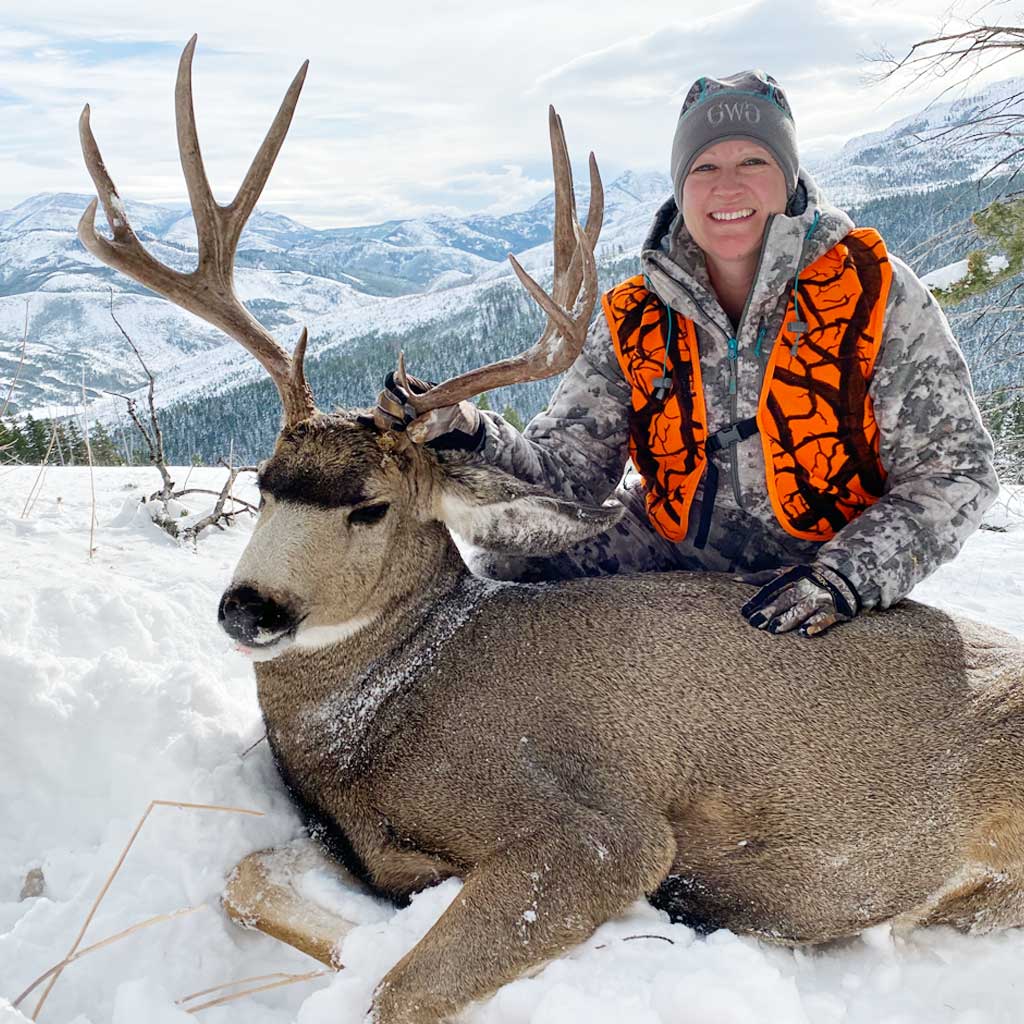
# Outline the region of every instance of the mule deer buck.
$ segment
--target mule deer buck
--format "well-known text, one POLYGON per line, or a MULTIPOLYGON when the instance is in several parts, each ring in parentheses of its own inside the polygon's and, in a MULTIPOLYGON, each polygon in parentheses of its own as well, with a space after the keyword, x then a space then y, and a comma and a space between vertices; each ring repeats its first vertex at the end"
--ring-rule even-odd
MULTIPOLYGON (((280 392, 286 418, 273 452, 259 472, 263 509, 219 610, 224 629, 260 656, 254 670, 273 755, 289 789, 333 854, 371 889, 399 901, 446 876, 461 875, 465 887, 431 930, 382 980, 372 1017, 383 1024, 423 1024, 442 1020, 588 936, 595 927, 640 897, 699 928, 725 927, 784 943, 821 942, 891 919, 907 927, 942 922, 973 931, 1024 924, 1024 645, 1007 635, 914 603, 858 619, 814 643, 783 641, 749 627, 735 614, 741 583, 681 572, 531 585, 495 584, 470 575, 449 531, 482 546, 535 553, 557 550, 616 521, 614 507, 580 508, 476 463, 450 464, 358 413, 317 413, 302 369, 306 332, 290 357, 244 309, 231 286, 235 248, 288 129, 306 69, 299 71, 233 203, 221 208, 212 197, 199 152, 191 95, 192 38, 182 55, 175 92, 179 147, 199 236, 198 269, 176 273, 146 253, 128 224, 83 112, 82 147, 114 237, 95 233, 95 199, 79 223, 80 239, 99 259, 225 330, 266 366, 280 392)), ((516 269, 550 317, 547 329, 529 352, 447 382, 414 400, 421 412, 504 384, 559 373, 581 347, 597 291, 593 250, 600 227, 603 193, 593 159, 588 223, 579 226, 561 126, 551 113, 556 183, 555 278, 551 297, 516 269)), ((225 901, 232 913, 330 963, 344 925, 272 880, 273 855, 257 854, 242 863, 225 901)))

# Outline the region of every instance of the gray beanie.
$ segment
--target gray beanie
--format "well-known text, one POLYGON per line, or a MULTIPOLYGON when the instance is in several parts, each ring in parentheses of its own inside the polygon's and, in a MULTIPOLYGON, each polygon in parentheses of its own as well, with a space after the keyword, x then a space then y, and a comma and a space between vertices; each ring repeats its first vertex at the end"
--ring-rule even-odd
POLYGON ((772 77, 759 70, 741 72, 723 79, 702 77, 695 82, 686 95, 674 135, 671 159, 671 172, 677 206, 682 209, 683 184, 697 157, 712 144, 728 140, 747 139, 755 141, 769 150, 781 169, 786 182, 787 198, 792 198, 797 186, 799 162, 794 121, 785 93, 772 77))

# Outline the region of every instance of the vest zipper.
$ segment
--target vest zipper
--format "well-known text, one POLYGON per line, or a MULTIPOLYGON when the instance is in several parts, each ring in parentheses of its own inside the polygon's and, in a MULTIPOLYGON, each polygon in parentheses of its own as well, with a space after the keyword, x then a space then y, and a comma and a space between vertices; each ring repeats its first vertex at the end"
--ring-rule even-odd
MULTIPOLYGON (((738 367, 739 345, 738 341, 760 271, 771 225, 776 215, 771 213, 766 221, 752 285, 733 336, 723 332, 727 345, 727 354, 729 367, 730 423, 736 423, 738 416, 738 367)), ((743 511, 747 511, 740 490, 738 478, 738 459, 737 444, 729 445, 730 474, 734 499, 738 508, 743 511)), ((706 321, 718 329, 722 330, 685 286, 671 278, 673 284, 687 293, 694 304, 704 314, 706 321)), ((651 292, 650 280, 645 273, 645 284, 651 292)), ((666 336, 666 354, 669 340, 666 336)))
MULTIPOLYGON (((741 315, 737 323, 734 336, 727 338, 729 366, 730 423, 736 423, 738 416, 738 366, 739 346, 738 339, 741 334, 761 268, 770 230, 775 214, 771 214, 766 220, 754 276, 741 315)), ((738 444, 729 445, 730 473, 734 498, 739 509, 746 512, 746 507, 741 494, 738 476, 738 444)))

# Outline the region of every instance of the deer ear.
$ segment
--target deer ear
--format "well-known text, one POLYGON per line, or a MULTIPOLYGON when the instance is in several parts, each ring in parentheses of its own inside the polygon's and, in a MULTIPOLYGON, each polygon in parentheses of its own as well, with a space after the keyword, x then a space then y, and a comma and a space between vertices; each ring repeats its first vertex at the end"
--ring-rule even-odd
POLYGON ((453 531, 470 543, 485 550, 513 554, 535 555, 552 554, 611 528, 622 516, 624 509, 617 503, 600 506, 584 505, 557 498, 539 487, 524 483, 493 467, 448 466, 441 487, 437 517, 453 531))

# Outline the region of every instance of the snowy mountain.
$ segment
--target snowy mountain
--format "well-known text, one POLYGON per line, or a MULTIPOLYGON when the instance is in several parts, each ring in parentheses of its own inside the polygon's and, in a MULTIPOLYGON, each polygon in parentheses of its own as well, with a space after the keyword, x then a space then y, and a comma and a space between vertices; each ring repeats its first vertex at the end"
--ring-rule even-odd
MULTIPOLYGON (((352 345, 355 338, 394 350, 411 336, 450 335, 454 324, 479 323, 486 307, 501 308, 510 301, 507 254, 514 251, 531 271, 543 275, 549 263, 553 196, 521 212, 500 217, 435 217, 344 229, 314 230, 273 212, 257 210, 240 239, 236 288, 252 312, 288 346, 304 325, 310 327, 313 359, 352 345)), ((10 412, 46 411, 81 401, 83 386, 91 397, 133 389, 143 378, 110 315, 111 292, 116 314, 160 379, 160 400, 167 405, 203 394, 223 393, 260 377, 256 366, 217 331, 96 262, 77 242, 76 227, 89 195, 37 195, 0 214, 0 382, 20 373, 10 412), (20 364, 27 311, 28 341, 20 364)), ((899 195, 922 224, 920 198, 946 183, 970 181, 1014 148, 1013 137, 972 141, 961 122, 973 116, 1023 114, 1024 79, 1011 79, 963 100, 932 106, 881 131, 852 139, 835 156, 811 165, 812 172, 842 206, 899 195)), ((666 174, 627 172, 606 186, 606 214, 598 261, 608 274, 624 266, 627 272, 648 228, 651 213, 672 190, 666 174)), ((195 264, 195 228, 187 209, 128 202, 129 217, 143 241, 158 258, 181 270, 195 264)), ((888 239, 900 233, 890 222, 905 211, 872 209, 865 223, 876 223, 888 239)))
POLYGON ((817 178, 826 184, 830 197, 841 206, 855 205, 873 198, 930 189, 957 182, 976 179, 1019 151, 1019 123, 1024 114, 1024 78, 1012 78, 992 85, 969 96, 927 106, 924 110, 894 123, 884 130, 865 134, 849 140, 837 154, 810 165, 817 178), (970 122, 985 118, 988 123, 972 127, 970 122))
MULTIPOLYGON (((215 378, 225 388, 256 373, 219 332, 98 263, 77 241, 76 227, 89 195, 37 195, 0 215, 0 378, 15 374, 20 359, 28 303, 28 341, 13 410, 42 410, 80 401, 83 382, 92 398, 107 390, 128 391, 143 379, 110 315, 111 291, 116 316, 143 352, 150 369, 161 376, 161 400, 168 401, 215 378)), ((307 324, 321 351, 341 343, 354 331, 403 331, 472 301, 476 291, 510 275, 506 254, 516 252, 534 269, 549 263, 553 199, 544 200, 524 212, 501 217, 433 218, 318 232, 277 214, 257 210, 240 240, 235 287, 250 310, 288 345, 307 324)), ((627 173, 607 187, 604 249, 617 239, 634 248, 653 206, 670 191, 663 175, 627 173)), ((195 228, 188 210, 128 202, 128 215, 143 242, 157 258, 184 271, 195 265, 195 228)))

